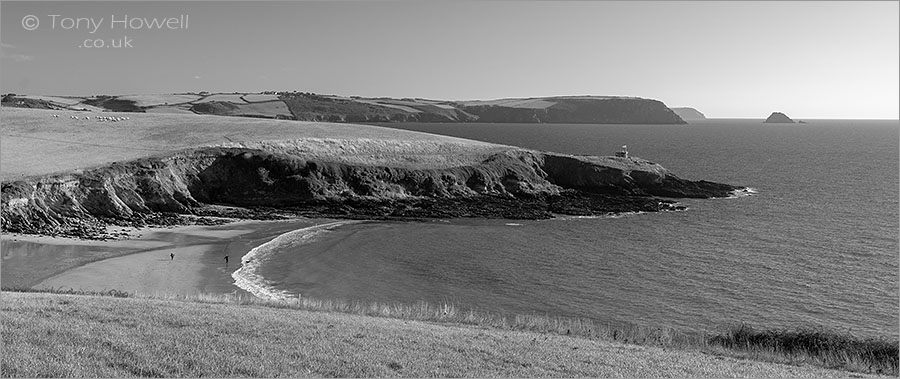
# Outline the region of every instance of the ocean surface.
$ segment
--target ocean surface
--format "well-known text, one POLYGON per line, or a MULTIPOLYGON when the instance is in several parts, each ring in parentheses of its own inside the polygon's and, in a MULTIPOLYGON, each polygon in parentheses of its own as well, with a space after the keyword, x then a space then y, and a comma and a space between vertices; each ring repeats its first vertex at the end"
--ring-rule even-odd
POLYGON ((281 297, 292 296, 387 302, 453 302, 462 307, 502 313, 532 313, 589 318, 614 325, 666 326, 689 331, 717 331, 742 322, 764 328, 814 326, 857 335, 898 337, 898 269, 900 125, 897 121, 810 120, 808 124, 774 125, 755 120, 708 120, 685 125, 402 124, 389 124, 385 127, 415 130, 562 153, 610 155, 625 144, 631 154, 660 163, 682 178, 708 180, 752 187, 758 194, 733 199, 679 200, 690 208, 686 211, 591 218, 564 217, 539 221, 462 219, 421 222, 347 222, 294 231, 249 252, 252 263, 234 275, 240 285, 261 296, 281 297))

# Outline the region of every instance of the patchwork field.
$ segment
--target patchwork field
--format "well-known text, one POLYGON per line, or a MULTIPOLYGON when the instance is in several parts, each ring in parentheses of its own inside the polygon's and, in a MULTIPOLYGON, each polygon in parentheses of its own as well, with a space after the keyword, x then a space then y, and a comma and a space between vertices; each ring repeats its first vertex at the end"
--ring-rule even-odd
POLYGON ((102 112, 106 110, 103 108, 91 105, 81 102, 68 107, 71 110, 85 110, 91 112, 102 112))
POLYGON ((48 102, 55 103, 60 105, 69 106, 79 103, 84 100, 82 98, 74 97, 45 96, 39 95, 24 95, 19 97, 29 99, 43 100, 48 102))
POLYGON ((272 115, 279 116, 291 117, 291 112, 284 102, 277 100, 273 101, 261 102, 242 104, 237 105, 237 109, 232 115, 248 115, 264 117, 272 117, 272 115))
POLYGON ((467 106, 497 106, 513 108, 540 109, 544 109, 556 104, 556 102, 548 101, 541 99, 499 99, 501 100, 481 101, 465 101, 460 103, 467 106))
POLYGON ((133 101, 138 107, 153 107, 167 105, 173 105, 193 102, 201 99, 202 97, 198 95, 176 94, 149 94, 145 95, 135 95, 119 96, 118 99, 133 101))
POLYGON ((277 101, 279 100, 278 95, 272 94, 247 94, 242 97, 247 102, 258 102, 277 101))
POLYGON ((197 104, 216 101, 227 102, 238 104, 243 104, 247 102, 242 98, 245 94, 213 94, 192 102, 193 104, 197 104))
POLYGON ((411 113, 418 113, 422 111, 405 105, 400 105, 395 103, 391 103, 379 100, 356 100, 361 103, 391 108, 411 113))
POLYGON ((146 113, 164 113, 187 114, 196 114, 190 110, 191 104, 186 105, 170 106, 158 106, 146 109, 146 113))

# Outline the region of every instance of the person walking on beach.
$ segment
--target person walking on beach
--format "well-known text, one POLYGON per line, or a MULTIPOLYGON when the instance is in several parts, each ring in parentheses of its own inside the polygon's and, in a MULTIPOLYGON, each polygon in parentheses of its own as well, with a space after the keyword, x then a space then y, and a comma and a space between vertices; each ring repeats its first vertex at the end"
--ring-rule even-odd
POLYGON ((170 260, 174 260, 174 253, 170 253, 170 260))
POLYGON ((224 259, 225 259, 226 265, 227 267, 229 260, 229 256, 227 255, 225 255, 224 259))

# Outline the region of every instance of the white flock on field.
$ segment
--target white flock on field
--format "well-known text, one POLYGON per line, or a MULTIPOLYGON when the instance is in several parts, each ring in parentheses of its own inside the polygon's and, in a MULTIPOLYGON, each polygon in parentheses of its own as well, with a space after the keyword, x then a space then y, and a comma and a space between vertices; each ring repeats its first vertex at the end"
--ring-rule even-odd
MULTIPOLYGON (((98 122, 116 122, 130 120, 130 117, 122 116, 115 116, 117 117, 109 116, 94 116, 98 122)), ((75 115, 70 115, 69 118, 78 120, 77 119, 89 120, 92 118, 89 116, 83 116, 83 117, 75 115)), ((55 118, 59 118, 61 116, 58 114, 52 114, 51 116, 55 118)))

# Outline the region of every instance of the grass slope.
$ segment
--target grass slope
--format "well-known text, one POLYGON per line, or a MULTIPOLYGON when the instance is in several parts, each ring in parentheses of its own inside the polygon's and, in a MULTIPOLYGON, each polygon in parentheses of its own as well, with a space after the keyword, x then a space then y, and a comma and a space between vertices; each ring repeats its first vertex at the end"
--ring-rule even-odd
POLYGON ((508 147, 463 139, 373 126, 240 118, 198 115, 131 113, 104 112, 104 116, 128 116, 130 120, 119 122, 97 122, 95 118, 72 120, 69 115, 85 116, 85 112, 63 111, 47 111, 19 108, 2 107, 0 113, 3 122, 0 131, 0 179, 5 181, 30 176, 83 169, 114 161, 133 159, 192 147, 218 144, 308 138, 351 140, 393 140, 406 143, 413 142, 446 143, 470 146, 474 149, 503 149, 508 147))
POLYGON ((360 316, 347 314, 263 307, 164 300, 4 292, 2 305, 3 377, 130 377, 134 376, 195 377, 205 376, 300 377, 382 377, 393 376, 442 377, 472 376, 567 377, 843 377, 847 372, 763 363, 697 353, 531 332, 360 316))

